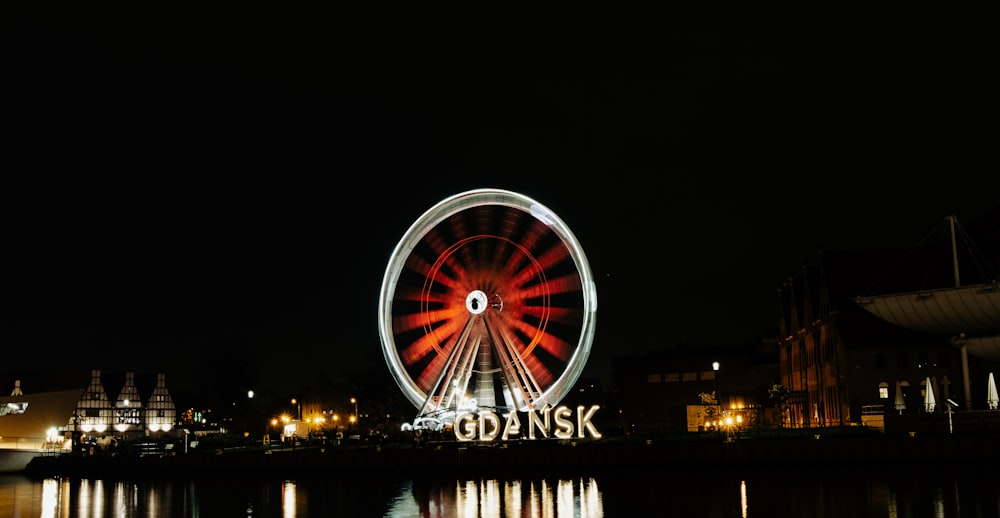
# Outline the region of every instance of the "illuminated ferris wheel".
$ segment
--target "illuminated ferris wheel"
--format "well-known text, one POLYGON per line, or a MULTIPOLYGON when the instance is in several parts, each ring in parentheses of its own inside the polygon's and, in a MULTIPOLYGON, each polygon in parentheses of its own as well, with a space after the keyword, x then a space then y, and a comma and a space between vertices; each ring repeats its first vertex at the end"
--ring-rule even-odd
POLYGON ((411 427, 437 429, 454 423, 456 413, 486 409, 502 414, 557 405, 578 380, 588 357, 594 335, 597 291, 584 253, 570 229, 550 209, 519 193, 495 189, 477 189, 450 196, 429 209, 410 227, 392 253, 383 280, 379 303, 379 331, 385 357, 392 374, 406 396, 420 410, 411 427))

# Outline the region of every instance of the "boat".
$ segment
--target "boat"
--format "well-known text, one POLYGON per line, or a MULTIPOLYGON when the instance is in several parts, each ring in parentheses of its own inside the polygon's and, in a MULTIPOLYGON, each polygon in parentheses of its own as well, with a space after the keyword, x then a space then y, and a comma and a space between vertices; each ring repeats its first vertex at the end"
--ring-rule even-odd
POLYGON ((72 452, 72 439, 69 435, 70 425, 77 405, 83 394, 83 390, 79 389, 23 394, 20 389, 20 385, 17 381, 12 395, 0 397, 0 473, 22 472, 33 459, 40 456, 55 456, 72 452))

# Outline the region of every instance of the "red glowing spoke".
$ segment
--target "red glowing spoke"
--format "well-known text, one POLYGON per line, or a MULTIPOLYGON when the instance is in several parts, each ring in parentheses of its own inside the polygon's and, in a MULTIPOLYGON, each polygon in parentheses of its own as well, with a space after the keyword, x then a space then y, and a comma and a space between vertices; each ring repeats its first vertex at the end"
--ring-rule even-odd
POLYGON ((553 381, 554 377, 552 372, 547 368, 534 356, 528 356, 523 359, 526 366, 539 386, 544 388, 549 386, 553 381))
POLYGON ((527 299, 538 297, 547 297, 557 294, 580 292, 580 287, 579 278, 574 275, 568 275, 553 279, 549 279, 542 283, 530 287, 524 288, 522 292, 527 299))
POLYGON ((561 338, 552 334, 547 333, 525 322, 520 322, 513 323, 513 327, 528 335, 533 337, 533 341, 523 349, 522 356, 530 356, 534 347, 539 346, 552 355, 562 361, 567 361, 572 354, 573 346, 561 338))
POLYGON ((406 346, 400 351, 402 361, 407 365, 411 365, 417 362, 428 354, 439 348, 439 344, 436 340, 435 336, 431 334, 422 335, 422 336, 406 346))
POLYGON ((426 368, 417 375, 415 380, 425 392, 431 392, 441 373, 446 370, 447 355, 443 354, 439 354, 428 364, 426 368))
MULTIPOLYGON (((564 324, 578 324, 581 319, 581 311, 576 308, 569 308, 553 307, 548 309, 547 317, 549 321, 558 322, 564 324)), ((525 314, 535 316, 540 318, 539 315, 542 311, 542 308, 532 307, 528 306, 522 313, 525 314)))

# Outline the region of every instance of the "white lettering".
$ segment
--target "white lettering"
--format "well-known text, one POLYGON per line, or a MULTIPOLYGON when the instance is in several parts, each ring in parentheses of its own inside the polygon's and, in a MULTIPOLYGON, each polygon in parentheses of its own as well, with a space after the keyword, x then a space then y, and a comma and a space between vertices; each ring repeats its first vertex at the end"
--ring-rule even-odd
POLYGON ((591 420, 593 416, 599 409, 599 405, 594 405, 590 407, 590 409, 585 411, 584 407, 581 405, 577 407, 577 429, 579 438, 584 438, 586 429, 594 439, 600 439, 602 435, 593 424, 591 420))
POLYGON ((500 434, 500 425, 499 418, 495 412, 489 411, 479 413, 479 441, 492 441, 500 434))
POLYGON ((502 439, 504 441, 508 441, 511 435, 519 435, 521 427, 517 412, 510 412, 503 430, 502 439))
MULTIPOLYGON (((540 413, 532 409, 527 411, 527 420, 528 434, 524 439, 533 440, 539 437, 548 438, 551 431, 552 436, 559 439, 569 439, 575 435, 581 439, 589 436, 595 439, 601 439, 602 435, 592 421, 600 406, 596 404, 586 409, 583 405, 577 407, 574 422, 573 411, 563 404, 553 409, 546 405, 540 413)), ((487 442, 496 440, 498 436, 504 441, 518 438, 521 434, 522 424, 517 412, 510 412, 501 429, 501 417, 491 410, 481 410, 477 415, 470 412, 457 413, 453 428, 456 439, 461 442, 477 440, 487 442)))
POLYGON ((569 418, 571 415, 571 411, 567 406, 561 405, 556 408, 553 417, 554 424, 556 429, 553 434, 556 438, 565 439, 572 437, 574 432, 573 422, 569 418))
POLYGON ((469 412, 464 412, 457 415, 454 427, 455 436, 458 441, 465 442, 474 440, 476 431, 476 421, 474 415, 469 412))
POLYGON ((528 409, 528 438, 532 440, 536 439, 535 430, 536 428, 540 430, 543 438, 548 438, 548 436, 550 425, 550 408, 547 404, 542 411, 543 418, 540 418, 534 409, 528 409))

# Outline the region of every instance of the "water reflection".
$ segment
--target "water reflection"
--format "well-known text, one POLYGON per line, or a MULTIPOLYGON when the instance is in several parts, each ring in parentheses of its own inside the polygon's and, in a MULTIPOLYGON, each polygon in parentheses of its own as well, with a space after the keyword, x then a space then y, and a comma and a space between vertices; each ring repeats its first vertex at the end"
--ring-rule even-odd
POLYGON ((604 516, 603 504, 597 480, 591 477, 526 480, 471 479, 454 481, 410 480, 403 483, 398 494, 389 503, 385 514, 387 518, 407 517, 424 517, 431 518, 460 516, 469 517, 525 516, 577 517, 588 518, 604 516))
POLYGON ((997 470, 985 465, 955 465, 824 467, 793 466, 749 469, 704 468, 669 466, 655 469, 544 476, 471 477, 320 474, 292 479, 259 476, 216 476, 131 480, 60 478, 31 479, 18 475, 0 475, 0 516, 44 518, 232 516, 298 518, 313 516, 368 516, 436 518, 505 516, 582 517, 649 515, 759 518, 764 517, 813 517, 874 516, 896 518, 931 517, 1000 517, 1000 497, 997 470))

